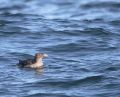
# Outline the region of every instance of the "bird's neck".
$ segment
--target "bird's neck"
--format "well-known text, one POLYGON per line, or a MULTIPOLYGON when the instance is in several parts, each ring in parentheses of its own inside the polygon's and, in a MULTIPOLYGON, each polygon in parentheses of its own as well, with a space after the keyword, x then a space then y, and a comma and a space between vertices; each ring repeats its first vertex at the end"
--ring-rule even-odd
POLYGON ((37 60, 36 58, 36 63, 42 63, 42 61, 43 63, 42 58, 38 58, 37 60))

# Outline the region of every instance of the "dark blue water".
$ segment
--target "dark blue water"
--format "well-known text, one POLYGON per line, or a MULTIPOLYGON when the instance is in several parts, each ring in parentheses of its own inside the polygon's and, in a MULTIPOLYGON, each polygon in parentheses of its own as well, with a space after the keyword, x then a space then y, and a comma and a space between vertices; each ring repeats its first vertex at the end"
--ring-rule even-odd
POLYGON ((0 0, 0 97, 120 97, 120 0, 57 0, 0 0), (32 57, 37 52, 47 53, 50 56, 44 60, 45 68, 39 72, 34 70, 24 69, 19 69, 16 65, 19 59, 24 59, 32 57))

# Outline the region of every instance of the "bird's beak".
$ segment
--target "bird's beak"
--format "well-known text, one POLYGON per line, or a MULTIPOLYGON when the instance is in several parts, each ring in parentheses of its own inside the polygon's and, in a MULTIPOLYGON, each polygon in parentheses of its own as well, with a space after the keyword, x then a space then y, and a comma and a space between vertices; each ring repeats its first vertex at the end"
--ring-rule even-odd
POLYGON ((48 57, 48 55, 47 54, 43 54, 44 57, 48 57))

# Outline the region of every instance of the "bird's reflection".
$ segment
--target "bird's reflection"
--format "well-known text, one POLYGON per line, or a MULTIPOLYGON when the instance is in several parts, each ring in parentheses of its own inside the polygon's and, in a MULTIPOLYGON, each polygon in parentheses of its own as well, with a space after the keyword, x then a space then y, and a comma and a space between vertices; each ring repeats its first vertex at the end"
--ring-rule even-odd
POLYGON ((37 74, 43 74, 44 72, 44 68, 39 68, 35 69, 35 70, 37 74))

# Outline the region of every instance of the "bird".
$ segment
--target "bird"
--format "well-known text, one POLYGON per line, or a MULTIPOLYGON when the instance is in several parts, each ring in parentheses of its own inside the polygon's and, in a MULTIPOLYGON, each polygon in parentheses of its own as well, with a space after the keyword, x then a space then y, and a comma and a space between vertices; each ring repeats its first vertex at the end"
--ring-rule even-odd
POLYGON ((19 60, 18 64, 16 64, 22 68, 25 68, 23 67, 27 68, 31 68, 35 69, 42 68, 44 64, 43 63, 43 58, 49 57, 47 56, 49 55, 42 53, 36 53, 34 57, 34 59, 33 59, 19 60))

